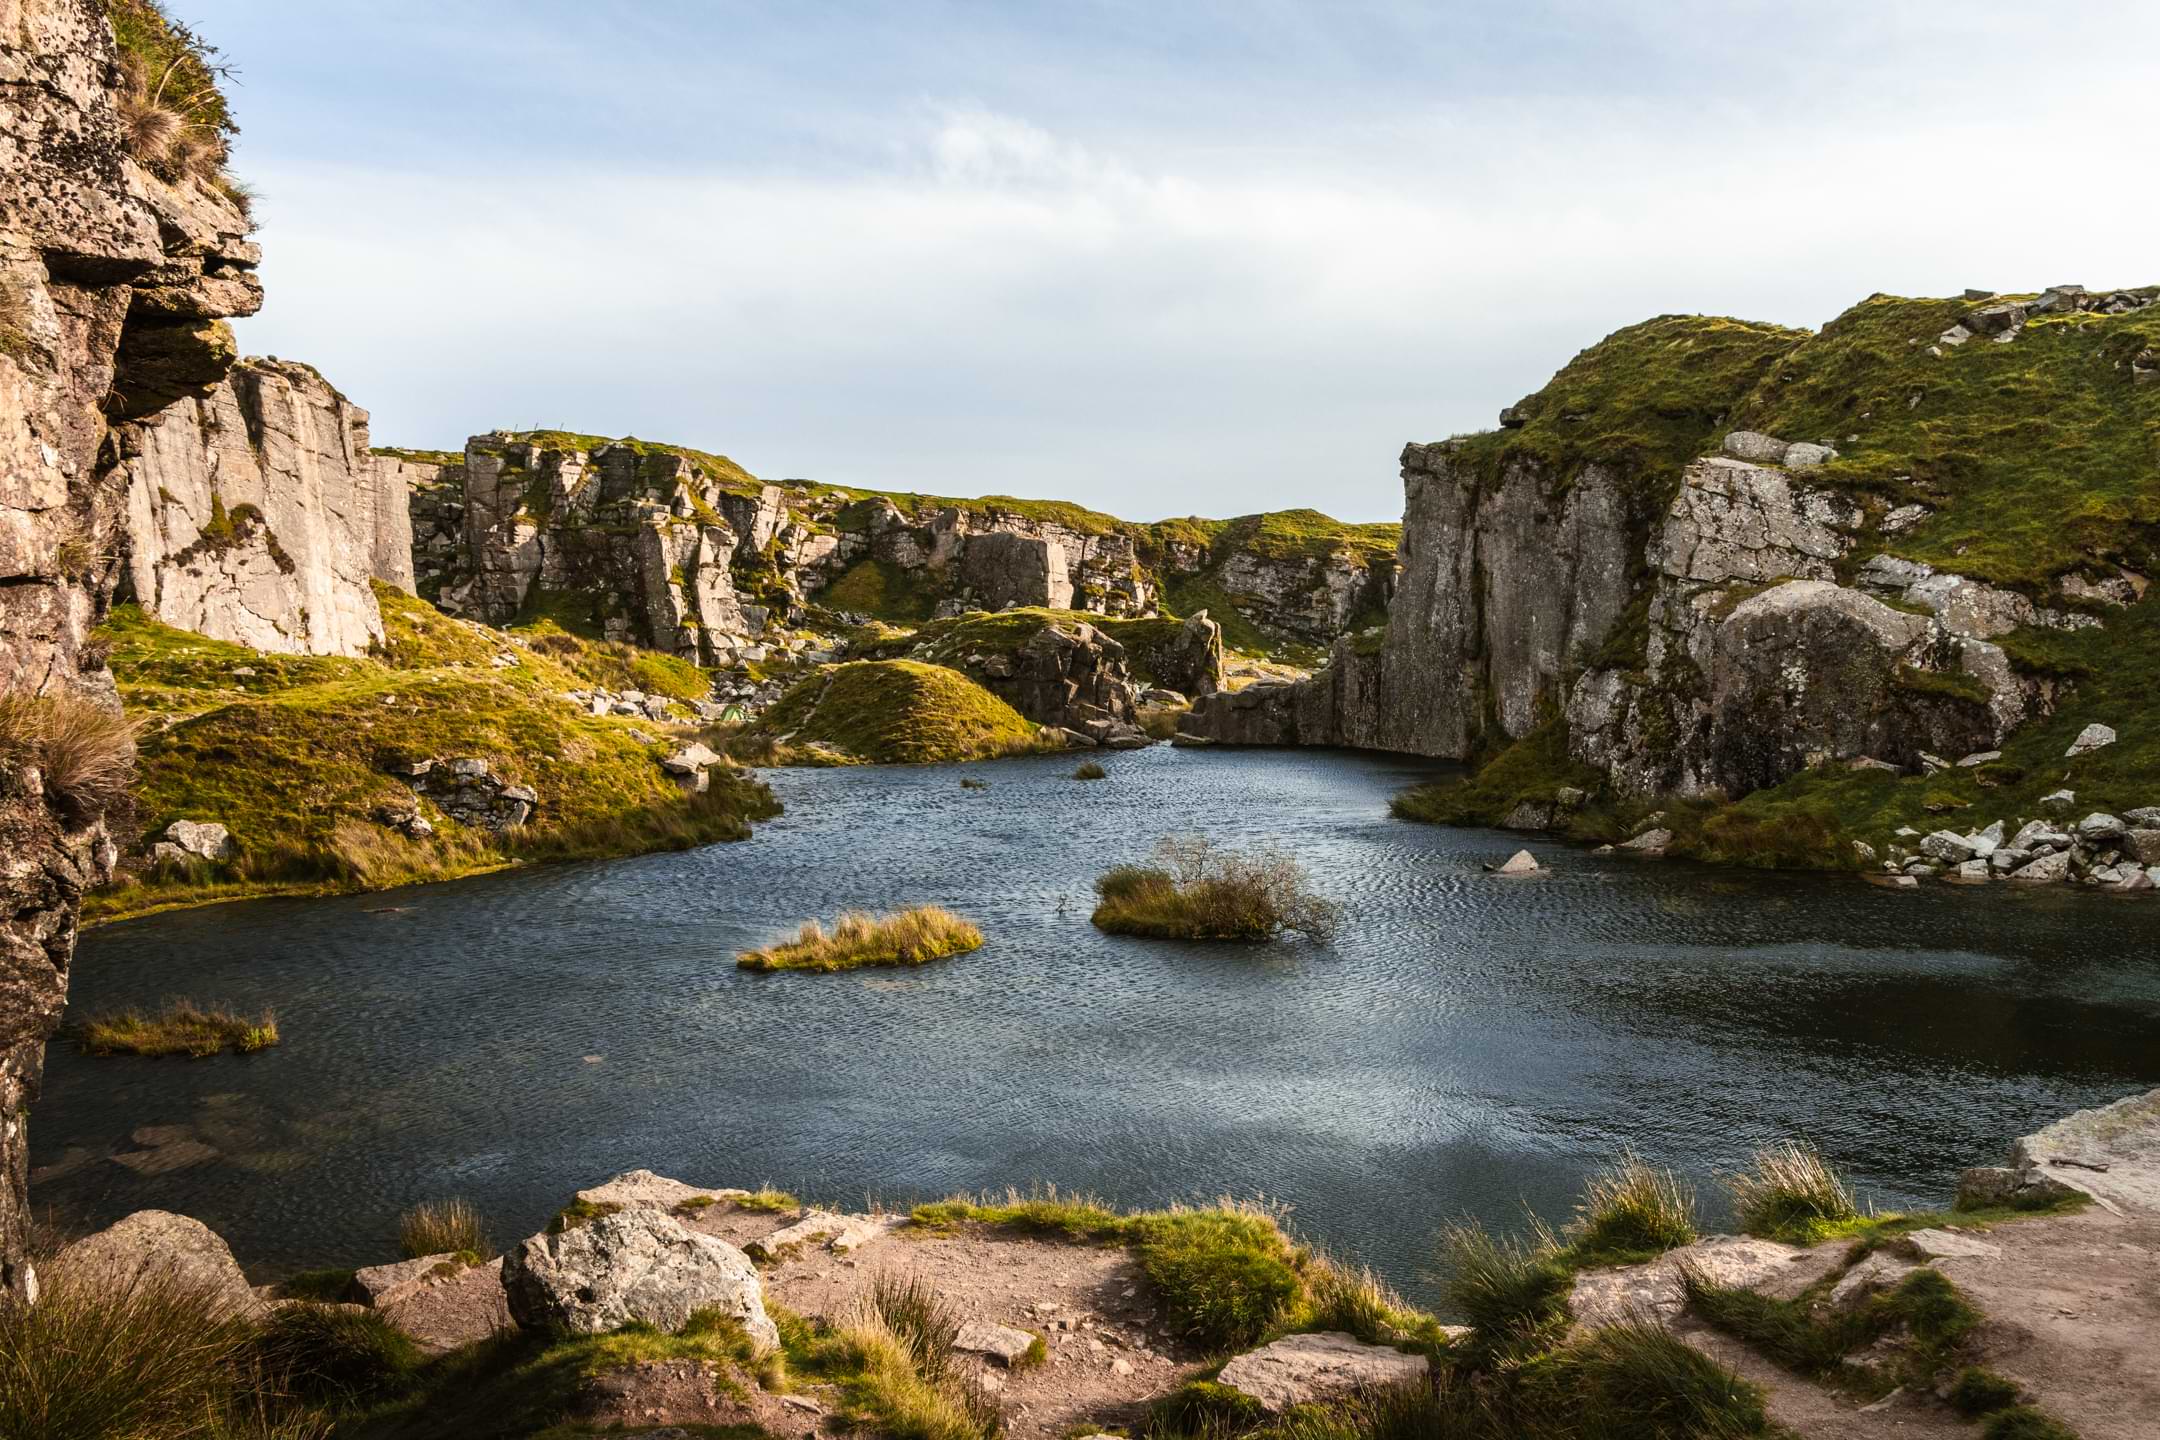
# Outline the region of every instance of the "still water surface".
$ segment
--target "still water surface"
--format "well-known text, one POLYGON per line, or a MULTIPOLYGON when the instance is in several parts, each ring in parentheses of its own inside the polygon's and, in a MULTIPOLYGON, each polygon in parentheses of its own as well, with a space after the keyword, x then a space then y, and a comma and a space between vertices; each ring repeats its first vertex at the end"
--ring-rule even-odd
POLYGON ((418 1201, 462 1194, 493 1218, 498 1243, 536 1230, 576 1187, 637 1166, 707 1184, 774 1183, 835 1204, 1050 1182, 1132 1206, 1237 1193, 1288 1202, 1297 1229, 1427 1297, 1433 1231, 1462 1213, 1512 1226, 1527 1206, 1560 1219, 1584 1171, 1624 1144, 1695 1177, 1718 1212, 1712 1176, 1767 1138, 1808 1135, 1883 1205, 1945 1198, 1957 1172, 2060 1113, 2160 1083, 2160 904, 2007 889, 1889 892, 1843 878, 1772 876, 1600 857, 1540 844, 1552 876, 1505 882, 1480 871, 1519 841, 1389 820, 1386 797, 1429 772, 1404 759, 1318 751, 1182 751, 1160 747, 1106 758, 1107 782, 1074 783, 1069 760, 1034 758, 969 766, 772 772, 789 813, 741 844, 343 899, 234 904, 107 926, 84 939, 73 988, 82 1009, 156 1003, 173 994, 275 1008, 286 1040, 278 1051, 199 1062, 87 1059, 56 1043, 32 1133, 37 1202, 83 1224, 153 1205, 202 1217, 258 1272, 386 1258, 397 1213, 418 1201), (1271 841, 1297 853, 1348 912, 1335 946, 1207 947, 1105 937, 1087 923, 1089 880, 1168 834, 1200 829, 1229 844, 1271 841), (937 902, 976 918, 990 939, 977 954, 905 973, 749 976, 732 959, 812 914, 937 902))

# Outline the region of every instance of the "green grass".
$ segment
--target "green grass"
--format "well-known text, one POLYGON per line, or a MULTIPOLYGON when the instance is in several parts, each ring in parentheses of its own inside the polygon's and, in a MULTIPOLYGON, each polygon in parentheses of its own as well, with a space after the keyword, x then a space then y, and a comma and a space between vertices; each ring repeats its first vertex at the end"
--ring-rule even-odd
POLYGON ((767 1186, 763 1186, 758 1190, 737 1198, 732 1202, 740 1209, 759 1213, 774 1214, 796 1211, 802 1209, 802 1201, 792 1193, 767 1186))
POLYGON ((2076 1432, 2060 1421, 2034 1407, 2018 1406, 1994 1413, 1982 1425, 1981 1440, 2079 1440, 2076 1432))
POLYGON ((1202 837, 1175 837, 1158 844, 1152 865, 1118 865, 1095 881, 1098 899, 1090 921, 1108 933, 1183 940, 1263 940, 1287 931, 1325 943, 1332 938, 1340 919, 1340 907, 1315 891, 1302 864, 1284 853, 1263 850, 1247 853, 1217 849, 1202 837))
POLYGON ((272 1311, 250 1343, 251 1358, 260 1366, 265 1385, 281 1396, 313 1404, 343 1408, 362 1405, 402 1383, 418 1365, 422 1354, 415 1342, 376 1311, 303 1301, 285 1305, 272 1311))
POLYGON ((996 1403, 967 1379, 952 1353, 959 1322, 953 1312, 926 1288, 887 1276, 876 1277, 861 1303, 836 1326, 809 1322, 770 1302, 767 1307, 781 1335, 788 1369, 836 1392, 840 1424, 901 1440, 993 1440, 1002 1430, 996 1403))
POLYGON ((131 607, 119 607, 101 631, 127 707, 166 723, 140 743, 138 809, 144 835, 180 818, 221 822, 231 830, 239 855, 224 865, 100 892, 86 907, 95 919, 246 894, 369 889, 451 877, 522 861, 600 857, 745 838, 751 823, 779 810, 766 787, 736 769, 715 768, 708 791, 687 796, 657 764, 664 748, 635 739, 636 722, 583 714, 559 697, 620 665, 627 680, 638 661, 558 632, 544 632, 513 668, 497 670, 489 660, 508 647, 501 636, 452 620, 393 588, 377 586, 388 636, 379 657, 353 660, 266 656, 160 625, 131 607), (421 805, 436 834, 414 840, 376 820, 383 807, 410 812, 414 794, 384 768, 391 759, 485 756, 499 777, 534 788, 541 803, 528 825, 502 835, 465 827, 421 805))
POLYGON ((484 1256, 491 1250, 484 1221, 475 1207, 458 1198, 441 1202, 425 1202, 400 1216, 398 1236, 400 1253, 408 1259, 448 1253, 484 1256))
POLYGON ((1552 806, 1559 789, 1572 786, 1593 795, 1604 787, 1603 773, 1569 759, 1565 723, 1556 717, 1543 722, 1524 737, 1504 747, 1471 774, 1408 789, 1394 797, 1389 808, 1396 818, 1445 825, 1495 825, 1523 802, 1552 806))
POLYGON ((906 660, 853 661, 807 677, 792 688, 742 736, 735 749, 777 763, 931 763, 971 760, 1029 752, 1041 748, 1040 729, 998 698, 950 668, 906 660))
POLYGON ((619 1212, 622 1207, 614 1202, 595 1202, 582 1199, 575 1199, 559 1211, 551 1220, 548 1227, 548 1233, 558 1234, 578 1228, 596 1219, 619 1212))
POLYGON ((229 1051, 249 1055, 281 1043, 276 1019, 267 1011, 250 1018, 225 1007, 200 1007, 186 1001, 172 1001, 160 1012, 151 1015, 134 1009, 88 1016, 76 1026, 77 1045, 85 1054, 205 1058, 229 1051))
POLYGON ((1947 1397, 1948 1402, 1960 1415, 1975 1418, 2009 1408, 2017 1403, 2022 1391, 2017 1383, 1984 1367, 1972 1366, 1964 1369, 1955 1377, 1947 1397))
POLYGON ((1442 1232, 1442 1250, 1447 1266, 1444 1293, 1451 1309, 1473 1328, 1463 1352, 1467 1363, 1481 1368, 1517 1361, 1549 1349, 1569 1325, 1568 1301, 1574 1271, 1560 1245, 1540 1226, 1524 1237, 1496 1237, 1477 1224, 1448 1225, 1442 1232))
POLYGON ((854 612, 888 623, 914 623, 928 620, 939 598, 935 587, 919 573, 883 560, 865 559, 857 562, 816 595, 817 603, 827 609, 854 612))
POLYGON ((918 906, 875 917, 863 912, 843 912, 830 933, 816 920, 806 922, 793 940, 737 954, 738 967, 754 971, 800 970, 830 972, 867 967, 915 966, 980 948, 984 939, 978 927, 937 906, 918 906))
POLYGON ((1851 1189, 1810 1143, 1790 1140, 1759 1148, 1749 1170, 1726 1177, 1738 1219, 1746 1234, 1803 1245, 1814 1244, 1863 1218, 1851 1189))
POLYGON ((1569 1232, 1571 1257, 1576 1264, 1635 1264, 1693 1242, 1697 1237, 1694 1191, 1670 1171, 1654 1168, 1627 1150, 1618 1159, 1590 1176, 1569 1232))
POLYGON ((1690 1310, 1710 1325, 1747 1343, 1784 1368, 1869 1396, 1882 1395, 1900 1384, 1930 1388, 1955 1361, 1981 1323, 1981 1316, 1949 1279, 1933 1268, 1913 1269, 1895 1287, 1875 1294, 1847 1310, 1834 1310, 1818 1302, 1838 1276, 1825 1277, 1796 1299, 1778 1299, 1749 1290, 1716 1284, 1687 1266, 1681 1272, 1690 1310), (1894 1333, 1901 1337, 1898 1352, 1886 1367, 1856 1362, 1855 1353, 1894 1333))
POLYGON ((287 1278, 282 1285, 282 1293, 289 1298, 330 1303, 344 1302, 351 1293, 356 1273, 353 1269, 332 1267, 299 1271, 287 1278))

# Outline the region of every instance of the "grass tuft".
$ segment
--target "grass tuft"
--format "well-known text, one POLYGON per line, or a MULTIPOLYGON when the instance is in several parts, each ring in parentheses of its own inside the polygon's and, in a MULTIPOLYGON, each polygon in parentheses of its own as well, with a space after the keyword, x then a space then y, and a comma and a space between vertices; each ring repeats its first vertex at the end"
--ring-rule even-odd
POLYGON ((203 1059, 230 1050, 244 1055, 279 1045, 281 1037, 274 1017, 268 1010, 255 1017, 243 1016, 224 1006, 200 1007, 186 1000, 173 1000, 159 1013, 149 1014, 133 1009, 88 1017, 77 1028, 77 1044, 84 1053, 95 1055, 180 1056, 203 1059))
POLYGON ((2017 1406, 1996 1413, 1987 1420, 1981 1431, 1981 1440, 2080 1440, 2075 1431, 2041 1410, 2028 1406, 2017 1406))
POLYGON ((1615 1162, 1590 1176, 1570 1230, 1571 1256, 1578 1264, 1636 1264, 1696 1240, 1694 1191, 1669 1170, 1654 1169, 1631 1151, 1625 1151, 1615 1162))
POLYGON ((1099 902, 1090 918, 1097 927, 1111 933, 1189 940, 1259 940, 1284 932, 1299 933, 1324 944, 1333 937, 1340 920, 1340 907, 1315 891, 1302 864, 1288 854, 1266 849, 1245 853, 1217 849, 1202 836, 1165 838, 1154 850, 1155 865, 1118 865, 1096 881, 1099 902))
POLYGON ((938 906, 919 906, 877 917, 859 911, 843 912, 830 933, 816 920, 806 922, 793 940, 737 955, 739 968, 767 972, 790 969, 829 972, 872 966, 919 966, 930 961, 976 950, 984 943, 979 928, 938 906))
POLYGON ((399 1248, 407 1259, 447 1253, 482 1255, 489 1253, 489 1242, 484 1222, 477 1209, 461 1198, 423 1203, 404 1213, 399 1222, 399 1248))
POLYGON ((622 1207, 614 1202, 592 1202, 577 1198, 564 1207, 550 1220, 547 1233, 558 1234, 578 1228, 596 1219, 619 1212, 622 1207))
POLYGON ((2015 1406, 2022 1392, 2021 1387, 2015 1382, 1985 1367, 1971 1366, 1960 1371, 1951 1386, 1947 1399, 1952 1408, 1967 1418, 1975 1418, 2015 1406))
POLYGON ((1789 1140, 1759 1148, 1751 1170, 1726 1177, 1744 1233, 1804 1245, 1819 1242, 1839 1226, 1862 1218, 1853 1193, 1810 1142, 1789 1140))
POLYGON ((1574 1274, 1553 1236, 1539 1225, 1526 1237, 1498 1238, 1474 1223, 1456 1223, 1442 1231, 1442 1252, 1448 1267, 1444 1293, 1451 1307, 1473 1328, 1466 1354, 1476 1368, 1529 1356, 1550 1348, 1569 1323, 1568 1299, 1574 1274))
POLYGON ((100 816, 127 793, 135 771, 137 723, 89 698, 68 693, 37 696, 14 692, 0 695, 0 770, 18 772, 35 767, 45 794, 78 822, 100 816))
POLYGON ((1073 771, 1072 778, 1081 781, 1101 780, 1107 778, 1107 771, 1099 762, 1089 761, 1081 764, 1073 771))
POLYGON ((253 1358, 262 1366, 263 1377, 278 1394, 321 1404, 355 1407, 397 1384, 417 1366, 422 1354, 411 1339, 376 1311, 303 1301, 276 1309, 250 1344, 253 1358))
POLYGON ((1138 1262, 1162 1301, 1167 1326, 1207 1351, 1218 1352, 1252 1346, 1289 1315, 1305 1293, 1296 1254, 1273 1213, 1259 1207, 1226 1202, 1208 1210, 1174 1210, 1135 1218, 1133 1236, 1138 1262))
POLYGON ((774 1214, 795 1211, 802 1208, 802 1203, 798 1197, 790 1192, 765 1185, 754 1192, 736 1199, 733 1203, 740 1209, 760 1213, 774 1214))

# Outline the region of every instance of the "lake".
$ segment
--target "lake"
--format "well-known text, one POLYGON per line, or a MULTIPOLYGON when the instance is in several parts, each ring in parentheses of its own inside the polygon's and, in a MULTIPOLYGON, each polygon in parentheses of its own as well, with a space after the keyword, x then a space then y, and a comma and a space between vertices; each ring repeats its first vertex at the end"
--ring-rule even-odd
POLYGON ((152 1206, 196 1215, 225 1235, 253 1275, 392 1258, 396 1215, 418 1201, 463 1195, 490 1217, 498 1245, 535 1231, 578 1187, 639 1166, 704 1185, 778 1185, 838 1206, 1048 1183, 1129 1205, 1259 1194, 1290 1206, 1293 1229, 1429 1298, 1434 1232, 1452 1217, 1564 1219, 1583 1173, 1625 1145, 1696 1180, 1713 1223, 1725 1212, 1713 1178, 1770 1138, 1809 1137, 1880 1205, 1946 1201, 1961 1167, 1999 1161, 2008 1140, 2066 1112, 2160 1084, 2160 903, 2036 888, 1882 890, 1849 877, 1758 874, 1587 853, 1532 840, 1553 873, 1521 881, 1484 874, 1522 838, 1394 821, 1388 796, 1436 771, 1418 761, 1346 752, 1156 749, 1103 756, 1107 781, 1073 782, 1069 756, 971 764, 768 772, 789 812, 744 843, 346 898, 250 902, 151 917, 91 931, 79 948, 72 999, 84 1011, 184 997, 276 1010, 285 1044, 257 1056, 195 1061, 85 1058, 56 1041, 33 1125, 34 1205, 81 1226, 152 1206), (1199 831, 1230 845, 1272 843, 1296 854, 1347 913, 1335 944, 1195 945, 1103 936, 1088 924, 1091 879, 1167 835, 1199 831), (983 950, 916 970, 751 976, 732 959, 815 915, 927 902, 946 904, 982 925, 983 950))

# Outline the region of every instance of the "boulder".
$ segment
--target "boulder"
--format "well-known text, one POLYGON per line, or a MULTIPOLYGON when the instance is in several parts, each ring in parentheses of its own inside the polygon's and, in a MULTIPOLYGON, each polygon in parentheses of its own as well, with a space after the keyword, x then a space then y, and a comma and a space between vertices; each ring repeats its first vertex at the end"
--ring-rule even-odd
POLYGON ((1833 1309, 1844 1311, 1855 1309, 1878 1292, 1893 1288, 1918 1267, 1881 1249, 1870 1254, 1849 1269, 1830 1290, 1827 1301, 1833 1309))
POLYGON ((746 1242, 744 1250, 755 1259, 767 1263, 779 1261, 804 1248, 820 1248, 842 1256, 880 1239, 905 1221, 900 1215, 850 1215, 815 1209, 806 1210, 794 1223, 763 1237, 746 1242))
POLYGON ((2115 743, 2117 736, 2115 730, 2105 724, 2093 723, 2084 727, 2065 753, 2065 758, 2073 758, 2115 743))
POLYGON ((2124 819, 2134 826, 2142 828, 2160 828, 2160 807, 2140 807, 2124 811, 2124 819))
POLYGON ((1790 447, 1788 443, 1765 434, 1749 431, 1735 431, 1727 433, 1722 443, 1724 453, 1733 458, 1757 464, 1775 465, 1783 462, 1790 447))
POLYGON ((738 1320, 761 1351, 777 1347, 778 1334, 763 1305, 761 1283, 749 1257, 728 1242, 693 1231, 662 1211, 640 1208, 610 1213, 558 1233, 533 1235, 504 1256, 503 1283, 511 1315, 526 1328, 556 1327, 576 1333, 602 1333, 637 1320, 673 1332, 699 1310, 716 1309, 738 1320))
POLYGON ((1010 1368, 1023 1361, 1031 1349, 1039 1343, 1038 1337, 1028 1331, 979 1320, 970 1320, 962 1324, 953 1342, 953 1348, 964 1352, 989 1356, 1010 1368))
POLYGON ((2103 812, 2095 812, 2077 823, 2077 834, 2079 839, 2088 843, 2101 843, 2115 840, 2125 835, 2128 829, 2120 818, 2103 812))
POLYGON ((191 857, 212 861, 221 861, 232 857, 234 849, 227 827, 219 823, 176 820, 164 829, 163 838, 191 857))
POLYGON ((143 1210, 130 1215, 111 1226, 63 1248, 48 1266, 47 1275, 56 1283, 105 1292, 121 1292, 143 1283, 166 1284, 199 1292, 223 1314, 252 1318, 263 1307, 224 1240, 198 1220, 161 1210, 143 1210))
POLYGON ((600 1185, 579 1190, 575 1198, 592 1205, 612 1205, 619 1209, 645 1208, 671 1211, 690 1200, 734 1200, 750 1193, 741 1189, 695 1187, 642 1168, 618 1175, 600 1185))
POLYGON ((675 775, 692 775, 720 762, 721 757, 701 742, 692 742, 661 761, 663 768, 675 775))
POLYGON ((2066 789, 2059 789, 2044 796, 2038 801, 2039 808, 2049 813, 2067 813, 2075 806, 2076 792, 2066 789))
POLYGON ((1921 838, 1918 848, 1922 855, 1940 864, 1951 865, 1961 864, 1973 858, 1976 852, 1974 844, 1966 837, 1947 830, 1939 830, 1921 838))
POLYGON ((2065 850, 2039 856, 2011 873, 2010 878, 2015 881, 2031 883, 2057 883, 2069 879, 2071 860, 2070 852, 2065 850))
POLYGON ((1967 1232, 1938 1228, 1927 1228, 1906 1233, 1899 1241, 1900 1247, 1922 1260, 1946 1258, 2000 1258, 2004 1252, 2001 1247, 1967 1232))
POLYGON ((2149 866, 2160 865, 2160 828, 2140 828, 2127 831, 2122 840, 2123 851, 2141 865, 2149 866))
POLYGON ((1644 854, 1661 855, 1672 843, 1675 837, 1672 831, 1662 828, 1655 828, 1644 832, 1621 844, 1618 849, 1644 854))
POLYGON ((1534 832, 1546 830, 1551 824, 1554 808, 1550 803, 1532 800, 1525 800, 1518 803, 1500 822, 1500 828, 1509 830, 1534 832))
POLYGON ((1426 1358, 1363 1342, 1342 1331, 1290 1335, 1232 1359, 1219 1373, 1218 1382, 1255 1399, 1268 1414, 1365 1389, 1378 1389, 1423 1381, 1431 1371, 1426 1358))
POLYGON ((1528 850, 1519 850, 1502 864, 1495 868, 1494 873, 1506 876, 1520 876, 1541 873, 1542 868, 1528 850))
POLYGON ((1788 469, 1800 469, 1815 468, 1837 458, 1838 452, 1829 446, 1803 442, 1796 442, 1788 447, 1783 462, 1788 469))
POLYGON ((2072 842, 2070 835, 2058 828, 2043 821, 2032 821, 2024 825, 2007 843, 2007 848, 2031 851, 2041 850, 2067 849, 2072 842))

